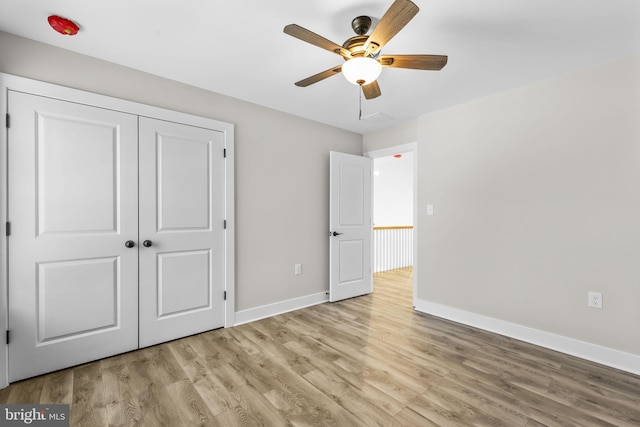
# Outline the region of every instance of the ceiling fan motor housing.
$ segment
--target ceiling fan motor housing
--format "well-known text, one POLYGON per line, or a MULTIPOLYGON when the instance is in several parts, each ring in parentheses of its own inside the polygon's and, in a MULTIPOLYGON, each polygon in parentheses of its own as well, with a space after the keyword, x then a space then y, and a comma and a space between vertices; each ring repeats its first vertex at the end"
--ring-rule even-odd
MULTIPOLYGON (((364 45, 368 39, 368 36, 362 35, 354 36, 348 39, 343 43, 342 47, 350 52, 352 56, 364 56, 365 51, 364 49, 364 45)), ((345 58, 346 61, 349 58, 345 58)))

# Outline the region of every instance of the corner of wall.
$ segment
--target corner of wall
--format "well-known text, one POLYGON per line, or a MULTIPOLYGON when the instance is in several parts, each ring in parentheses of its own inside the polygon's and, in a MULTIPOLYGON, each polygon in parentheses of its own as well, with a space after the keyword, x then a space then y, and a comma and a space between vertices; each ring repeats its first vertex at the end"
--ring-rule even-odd
POLYGON ((418 138, 418 123, 417 119, 413 119, 389 128, 363 135, 363 152, 365 153, 404 144, 417 142, 418 138))

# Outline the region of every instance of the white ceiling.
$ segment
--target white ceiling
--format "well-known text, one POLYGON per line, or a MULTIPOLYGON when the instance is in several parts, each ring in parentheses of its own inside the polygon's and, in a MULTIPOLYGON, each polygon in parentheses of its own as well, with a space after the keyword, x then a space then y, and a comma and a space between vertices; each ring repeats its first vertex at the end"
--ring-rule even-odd
POLYGON ((354 35, 349 24, 358 15, 369 15, 376 24, 393 0, 181 0, 106 0, 102 2, 83 0, 0 0, 0 30, 60 47, 363 134, 402 122, 425 113, 536 81, 549 78, 640 52, 640 0, 413 0, 422 9, 411 22, 384 47, 383 54, 447 54, 449 62, 442 71, 423 71, 385 68, 379 78, 382 96, 362 103, 362 116, 381 113, 394 119, 379 123, 358 120, 359 89, 338 75, 305 88, 294 87, 294 82, 342 63, 341 57, 286 35, 282 31, 285 24, 296 23, 339 44, 354 35), (47 17, 53 13, 76 21, 82 30, 74 37, 59 35, 48 26, 47 17))

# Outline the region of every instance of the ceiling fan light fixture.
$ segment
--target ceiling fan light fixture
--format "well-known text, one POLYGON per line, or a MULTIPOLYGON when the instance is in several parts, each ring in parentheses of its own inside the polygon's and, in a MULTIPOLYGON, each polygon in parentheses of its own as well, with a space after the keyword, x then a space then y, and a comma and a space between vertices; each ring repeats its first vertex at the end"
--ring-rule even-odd
POLYGON ((342 67, 342 72, 345 77, 350 83, 361 86, 370 84, 378 78, 381 72, 382 68, 381 64, 375 59, 368 57, 354 57, 345 62, 342 67))

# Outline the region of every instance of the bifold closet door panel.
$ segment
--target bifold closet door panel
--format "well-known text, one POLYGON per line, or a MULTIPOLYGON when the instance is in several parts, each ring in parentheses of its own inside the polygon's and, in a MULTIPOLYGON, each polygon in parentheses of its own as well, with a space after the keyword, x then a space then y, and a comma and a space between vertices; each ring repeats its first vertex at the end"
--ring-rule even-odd
POLYGON ((11 234, 9 238, 9 325, 11 332, 9 351, 10 382, 138 348, 138 185, 137 116, 33 95, 10 91, 8 98, 11 125, 8 131, 9 180, 8 201, 11 234))
POLYGON ((140 220, 139 229, 141 246, 139 250, 140 267, 140 347, 143 347, 224 326, 224 280, 225 240, 224 225, 225 179, 224 134, 219 131, 148 118, 140 117, 139 149, 140 153, 140 220))

